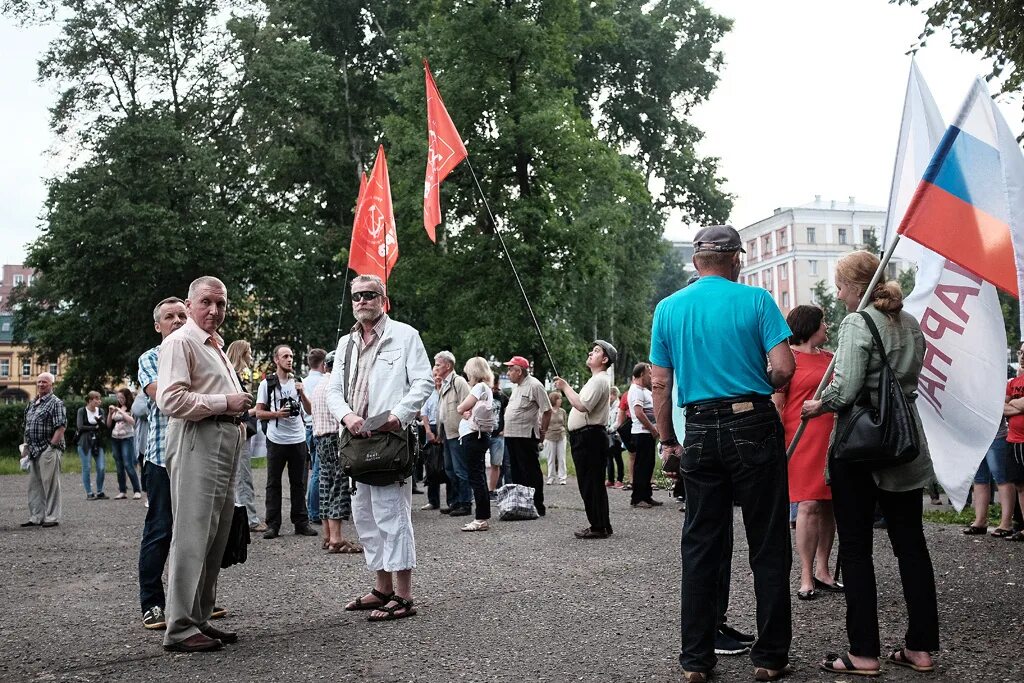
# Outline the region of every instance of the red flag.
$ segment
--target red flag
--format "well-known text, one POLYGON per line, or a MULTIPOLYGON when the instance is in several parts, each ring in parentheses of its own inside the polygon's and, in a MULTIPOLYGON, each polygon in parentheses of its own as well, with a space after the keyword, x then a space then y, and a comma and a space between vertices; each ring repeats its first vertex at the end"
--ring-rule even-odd
POLYGON ((350 251, 349 268, 359 274, 375 274, 386 282, 399 254, 387 164, 383 147, 381 144, 369 181, 363 176, 353 229, 350 251))
POLYGON ((435 228, 441 221, 439 190, 440 184, 447 176, 467 155, 465 147, 447 111, 435 85, 428 63, 424 60, 427 102, 428 144, 428 155, 424 191, 424 227, 430 239, 436 242, 435 228))

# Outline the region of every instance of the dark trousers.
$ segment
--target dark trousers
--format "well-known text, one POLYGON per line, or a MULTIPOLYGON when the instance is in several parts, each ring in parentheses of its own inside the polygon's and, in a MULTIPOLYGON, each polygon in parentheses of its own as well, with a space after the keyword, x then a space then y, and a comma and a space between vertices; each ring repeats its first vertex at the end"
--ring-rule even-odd
POLYGON ((170 482, 166 468, 145 461, 143 470, 147 488, 149 506, 147 510, 141 541, 138 565, 140 601, 143 614, 152 607, 157 606, 163 609, 166 605, 162 576, 170 550, 173 522, 170 494, 170 482))
POLYGON ((681 539, 682 572, 680 665, 687 671, 709 672, 715 664, 714 634, 728 600, 722 600, 723 566, 731 540, 734 499, 740 504, 745 525, 756 600, 758 638, 751 650, 753 665, 779 670, 788 663, 792 635, 789 578, 792 559, 788 520, 788 481, 783 429, 778 414, 769 401, 756 403, 753 411, 734 414, 729 409, 688 414, 681 463, 688 506, 681 539))
POLYGON ((846 622, 851 654, 866 657, 880 657, 876 582, 872 557, 874 508, 877 500, 887 523, 887 531, 898 563, 908 615, 908 626, 905 636, 905 646, 912 650, 933 651, 939 650, 939 636, 936 591, 933 570, 923 531, 922 514, 922 489, 900 492, 878 490, 870 470, 861 466, 842 464, 832 460, 829 467, 834 510, 839 538, 839 558, 842 568, 847 608, 846 622))
POLYGON ((485 470, 485 458, 489 457, 490 434, 482 432, 473 432, 460 439, 463 457, 467 465, 468 483, 472 490, 476 510, 475 519, 480 520, 486 520, 491 518, 489 490, 485 470))
POLYGON ((267 438, 266 524, 270 528, 280 531, 282 519, 282 473, 287 466, 290 496, 291 521, 297 529, 309 525, 306 496, 307 490, 307 449, 305 441, 294 444, 277 444, 267 438))
POLYGON ((631 504, 635 505, 642 501, 651 501, 653 493, 651 480, 654 472, 656 446, 654 437, 648 433, 639 433, 631 435, 635 454, 633 478, 632 485, 631 504))
POLYGON ((622 446, 621 442, 617 437, 613 437, 611 445, 607 449, 607 481, 621 483, 624 479, 624 465, 622 455, 622 446))
POLYGON ((512 483, 528 486, 535 489, 534 503, 539 515, 544 516, 546 512, 543 489, 544 483, 544 476, 539 462, 538 439, 527 437, 506 437, 505 442, 509 453, 511 469, 510 475, 512 483))
POLYGON ((611 530, 608 496, 604 483, 604 478, 607 449, 607 438, 603 427, 593 426, 583 428, 569 433, 569 439, 571 454, 575 467, 577 480, 590 528, 596 531, 611 530))

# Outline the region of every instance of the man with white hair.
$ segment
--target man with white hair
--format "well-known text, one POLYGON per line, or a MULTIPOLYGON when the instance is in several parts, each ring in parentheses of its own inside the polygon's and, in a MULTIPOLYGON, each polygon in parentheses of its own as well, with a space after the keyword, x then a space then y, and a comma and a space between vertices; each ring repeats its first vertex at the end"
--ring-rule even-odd
POLYGON ((57 526, 61 515, 60 458, 65 447, 64 437, 67 421, 65 406, 52 392, 54 376, 47 371, 37 377, 37 398, 26 406, 24 440, 26 448, 25 453, 29 459, 29 484, 28 495, 29 519, 20 526, 25 527, 39 526, 46 527, 57 526))
MULTIPOLYGON (((371 438, 379 440, 382 433, 392 433, 383 440, 405 439, 405 448, 410 448, 408 427, 418 419, 421 407, 433 389, 429 361, 418 332, 410 326, 393 320, 385 313, 387 300, 383 283, 377 276, 359 275, 351 281, 351 295, 353 312, 357 322, 349 334, 340 339, 335 355, 335 369, 329 381, 327 403, 330 410, 343 425, 346 433, 340 438, 342 462, 346 462, 347 449, 359 450, 358 440, 371 438)), ((349 611, 370 610, 370 621, 384 621, 410 617, 416 615, 412 595, 412 570, 416 566, 415 541, 412 525, 412 460, 407 472, 394 472, 394 479, 388 484, 374 485, 358 481, 351 500, 353 520, 363 548, 367 567, 375 573, 375 583, 369 593, 351 601, 344 608, 349 611)))
POLYGON ((215 277, 203 276, 192 282, 186 302, 190 320, 163 340, 159 355, 157 402, 160 411, 168 417, 166 463, 170 486, 173 527, 170 551, 164 648, 172 652, 198 652, 216 650, 239 639, 235 633, 218 630, 209 623, 215 604, 217 581, 234 511, 234 474, 246 440, 242 418, 253 402, 250 395, 244 391, 223 349, 223 338, 217 333, 225 318, 228 300, 225 284, 215 277))
POLYGON ((450 351, 442 351, 434 356, 434 373, 441 378, 438 408, 438 426, 444 451, 444 462, 449 484, 446 488, 449 508, 440 510, 454 516, 470 515, 472 511, 472 492, 469 482, 468 466, 459 436, 459 425, 463 416, 458 412, 457 407, 469 394, 470 388, 467 381, 455 371, 456 359, 450 351))

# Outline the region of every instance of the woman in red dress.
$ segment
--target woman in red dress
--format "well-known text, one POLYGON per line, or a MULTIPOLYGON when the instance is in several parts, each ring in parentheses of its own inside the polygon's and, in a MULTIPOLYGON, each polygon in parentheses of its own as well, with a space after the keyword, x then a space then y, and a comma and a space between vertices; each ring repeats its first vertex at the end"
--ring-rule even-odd
MULTIPOLYGON (((798 598, 802 600, 815 599, 820 591, 841 593, 842 585, 835 581, 829 569, 829 559, 835 537, 835 528, 830 489, 825 480, 826 456, 835 416, 826 414, 810 420, 788 464, 790 502, 798 504, 796 527, 796 545, 801 563, 801 576, 798 598)), ((801 408, 804 401, 812 398, 832 359, 832 354, 819 348, 827 341, 827 331, 822 310, 818 307, 802 305, 791 310, 786 319, 793 334, 789 341, 796 361, 796 371, 790 383, 773 396, 784 427, 787 446, 791 442, 801 422, 801 408)))

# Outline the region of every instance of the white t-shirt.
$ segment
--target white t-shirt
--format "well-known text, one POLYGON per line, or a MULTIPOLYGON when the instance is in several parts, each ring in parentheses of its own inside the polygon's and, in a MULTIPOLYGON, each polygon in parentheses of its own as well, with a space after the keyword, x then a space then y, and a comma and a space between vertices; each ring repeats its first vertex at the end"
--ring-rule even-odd
POLYGON ((288 445, 297 444, 305 441, 305 428, 303 420, 304 410, 295 388, 295 380, 291 379, 281 383, 274 393, 274 397, 268 397, 267 383, 265 379, 259 385, 257 397, 257 403, 263 404, 268 411, 276 411, 281 409, 281 401, 285 398, 291 398, 299 404, 301 415, 294 417, 269 418, 266 435, 269 440, 277 444, 288 445))
POLYGON ((650 390, 635 384, 632 384, 629 389, 627 403, 632 424, 631 434, 646 433, 650 433, 635 415, 634 406, 640 405, 643 411, 652 424, 655 422, 654 408, 653 403, 653 396, 650 390))
POLYGON ((470 419, 462 418, 459 425, 459 438, 474 432, 484 432, 489 435, 495 425, 491 403, 493 399, 490 387, 484 382, 479 382, 470 389, 470 396, 474 396, 477 400, 472 409, 470 419))

